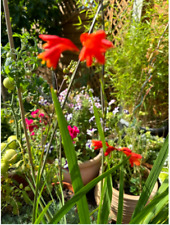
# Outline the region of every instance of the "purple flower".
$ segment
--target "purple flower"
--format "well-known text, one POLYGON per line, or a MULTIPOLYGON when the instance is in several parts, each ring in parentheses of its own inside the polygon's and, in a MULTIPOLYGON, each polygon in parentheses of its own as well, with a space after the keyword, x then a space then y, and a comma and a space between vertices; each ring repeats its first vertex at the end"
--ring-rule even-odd
POLYGON ((91 144, 92 146, 92 144, 91 140, 87 140, 86 144, 86 148, 88 148, 92 149, 91 144))
POLYGON ((125 114, 129 114, 129 111, 125 109, 124 112, 125 114))
POLYGON ((66 159, 64 166, 63 167, 63 168, 68 170, 69 172, 68 163, 66 159))
MULTIPOLYGON (((55 147, 51 145, 49 150, 49 154, 51 154, 51 153, 54 148, 55 147)), ((47 152, 47 149, 49 145, 49 143, 46 143, 45 146, 44 152, 47 152)))

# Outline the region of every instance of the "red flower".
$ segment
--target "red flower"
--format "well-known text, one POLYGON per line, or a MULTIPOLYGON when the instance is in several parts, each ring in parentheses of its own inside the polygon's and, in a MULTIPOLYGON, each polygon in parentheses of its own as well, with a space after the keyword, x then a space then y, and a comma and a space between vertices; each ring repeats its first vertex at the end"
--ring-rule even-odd
POLYGON ((119 150, 123 151, 129 158, 130 155, 129 161, 131 165, 132 168, 134 165, 134 164, 138 166, 140 165, 140 160, 142 157, 140 154, 134 153, 129 149, 125 147, 124 147, 119 150))
POLYGON ((47 63, 47 67, 52 67, 55 69, 57 66, 60 56, 62 52, 67 50, 72 51, 77 51, 78 53, 79 49, 68 39, 59 37, 55 35, 39 35, 39 37, 43 40, 48 42, 43 45, 43 46, 44 49, 48 49, 46 51, 39 54, 38 57, 39 58, 43 60, 42 63, 45 63, 45 60, 47 63))
POLYGON ((106 151, 104 155, 106 156, 109 155, 111 151, 116 150, 118 149, 112 146, 108 146, 108 149, 107 147, 106 151))
POLYGON ((112 42, 105 39, 106 35, 104 31, 102 30, 100 30, 95 33, 90 34, 86 33, 81 34, 80 39, 80 40, 82 43, 83 47, 80 53, 79 57, 80 61, 82 61, 86 60, 86 64, 88 67, 92 65, 93 57, 96 58, 98 63, 103 64, 105 63, 105 58, 104 53, 105 53, 107 49, 114 47, 112 42))
MULTIPOLYGON (((102 142, 103 141, 93 140, 92 141, 92 145, 90 145, 95 147, 94 150, 95 150, 99 149, 103 147, 102 142)), ((106 141, 106 146, 109 146, 107 142, 106 141)))

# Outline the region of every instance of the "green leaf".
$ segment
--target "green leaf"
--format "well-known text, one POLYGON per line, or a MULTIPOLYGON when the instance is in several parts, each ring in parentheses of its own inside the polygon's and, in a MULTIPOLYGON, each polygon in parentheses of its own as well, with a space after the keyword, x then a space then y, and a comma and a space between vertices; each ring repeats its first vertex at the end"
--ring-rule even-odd
MULTIPOLYGON (((122 222, 123 210, 123 200, 124 184, 124 169, 123 164, 120 169, 120 181, 119 196, 118 211, 117 215, 117 219, 116 223, 119 224, 123 223, 122 222)), ((121 161, 123 161, 123 154, 121 157, 121 161)))
MULTIPOLYGON (((108 222, 108 218, 109 216, 111 203, 112 197, 112 183, 111 176, 108 177, 108 178, 104 180, 104 184, 103 186, 101 182, 101 196, 100 201, 98 214, 97 223, 101 224, 106 223, 108 222)), ((105 152, 106 150, 106 146, 104 133, 101 125, 99 115, 97 109, 97 108, 94 103, 94 100, 93 102, 93 107, 95 118, 96 123, 100 137, 101 141, 102 141, 103 151, 105 152)), ((103 166, 103 159, 102 161, 102 168, 103 166)), ((92 98, 92 93, 90 93, 90 94, 92 98)), ((109 165, 108 163, 108 167, 110 167, 109 165)))
MULTIPOLYGON (((100 216, 99 218, 99 222, 103 224, 107 224, 108 222, 108 217, 110 213, 110 209, 112 198, 112 176, 110 175, 107 177, 106 177, 103 188, 102 192, 104 189, 105 194, 104 195, 104 199, 103 203, 101 207, 101 211, 99 212, 100 216)), ((100 201, 102 202, 103 197, 102 199, 101 197, 100 201)))
POLYGON ((129 224, 141 224, 141 220, 142 222, 143 220, 150 212, 154 211, 155 205, 158 205, 155 207, 159 207, 160 201, 163 201, 164 203, 168 202, 168 187, 165 191, 156 197, 144 208, 134 217, 131 220, 129 224))
MULTIPOLYGON (((69 132, 67 126, 68 126, 66 120, 64 116, 59 102, 55 93, 54 92, 53 88, 51 88, 52 97, 54 102, 55 109, 56 111, 59 128, 61 133, 62 141, 64 149, 68 164, 70 174, 73 187, 75 193, 83 187, 83 184, 81 176, 80 171, 77 160, 76 154, 72 140, 69 134, 69 132)), ((86 196, 83 196, 77 203, 80 222, 81 223, 83 224, 90 223, 90 218, 89 213, 87 200, 86 196)))
MULTIPOLYGON (((45 186, 45 181, 44 184, 43 184, 38 197, 36 201, 35 212, 35 220, 36 220, 38 213, 38 208, 41 196, 45 186)), ((44 211, 44 210, 43 209, 43 211, 44 211)))
MULTIPOLYGON (((148 224, 154 217, 156 215, 160 212, 161 208, 163 211, 167 203, 166 198, 165 200, 163 199, 161 200, 160 200, 158 204, 155 206, 154 210, 152 210, 142 222, 144 224, 148 224)), ((161 186, 158 190, 155 196, 153 197, 155 198, 166 190, 169 186, 168 178, 166 179, 165 179, 161 186)))
POLYGON ((152 219, 151 223, 154 224, 163 224, 165 221, 168 225, 167 219, 168 220, 169 215, 168 202, 165 208, 165 205, 160 212, 155 216, 156 217, 152 219))
POLYGON ((163 166, 168 154, 168 135, 159 153, 151 171, 147 179, 139 200, 137 204, 133 214, 132 216, 132 220, 133 222, 133 218, 140 213, 146 204, 148 200, 154 186, 156 182, 163 167, 163 166))
POLYGON ((126 160, 108 170, 101 175, 97 177, 91 181, 86 185, 80 189, 77 193, 75 193, 73 197, 67 202, 66 203, 53 217, 53 219, 48 223, 53 224, 57 224, 60 220, 75 204, 79 199, 89 191, 100 181, 106 177, 111 174, 119 168, 123 163, 123 165, 127 163, 128 157, 126 160))
POLYGON ((34 223, 35 224, 39 224, 40 222, 43 218, 49 207, 53 201, 50 201, 45 207, 42 212, 41 212, 39 216, 34 223))

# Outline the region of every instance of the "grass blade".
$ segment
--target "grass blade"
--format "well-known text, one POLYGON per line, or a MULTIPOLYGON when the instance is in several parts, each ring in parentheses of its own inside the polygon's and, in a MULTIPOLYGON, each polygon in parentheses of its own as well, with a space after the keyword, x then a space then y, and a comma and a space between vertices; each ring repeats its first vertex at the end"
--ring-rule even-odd
MULTIPOLYGON (((75 193, 81 188, 83 187, 83 184, 79 168, 77 160, 76 154, 72 140, 69 134, 69 132, 67 126, 68 126, 65 118, 62 111, 60 104, 56 95, 54 92, 53 88, 51 88, 52 97, 53 99, 56 113, 59 127, 62 139, 64 149, 68 164, 70 174, 73 187, 75 193)), ((87 223, 88 225, 90 222, 90 218, 89 213, 87 200, 86 196, 83 196, 77 203, 79 218, 80 219, 80 223, 85 224, 87 223)))

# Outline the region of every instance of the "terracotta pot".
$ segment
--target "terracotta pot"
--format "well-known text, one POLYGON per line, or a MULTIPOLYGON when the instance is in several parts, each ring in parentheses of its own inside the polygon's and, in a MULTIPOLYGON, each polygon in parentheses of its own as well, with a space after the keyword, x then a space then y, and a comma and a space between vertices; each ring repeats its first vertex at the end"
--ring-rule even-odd
MULTIPOLYGON (((69 190, 74 193, 74 191, 72 185, 69 183, 62 181, 63 187, 64 188, 68 189, 69 190)), ((58 182, 56 184, 54 183, 51 184, 54 186, 57 184, 58 186, 59 182, 58 182)))
MULTIPOLYGON (((79 166, 82 179, 83 180, 83 184, 85 185, 95 178, 99 173, 99 171, 101 164, 101 159, 102 155, 100 152, 95 158, 82 163, 79 163, 79 166)), ((63 181, 71 183, 71 179, 70 174, 68 170, 64 169, 63 173, 64 179, 63 177, 63 181)))
MULTIPOLYGON (((125 224, 129 224, 130 220, 140 196, 135 196, 127 194, 124 194, 123 197, 123 214, 122 223, 125 224)), ((119 198, 119 191, 114 188, 112 188, 112 195, 111 210, 109 215, 115 222, 117 219, 118 204, 119 198)), ((101 186, 100 182, 96 185, 95 190, 95 198, 97 205, 99 205, 100 199, 100 194, 101 186)), ((149 198, 150 199, 155 195, 158 189, 158 182, 156 182, 156 183, 151 194, 149 198)), ((148 177, 150 171, 146 168, 146 171, 148 177)))

